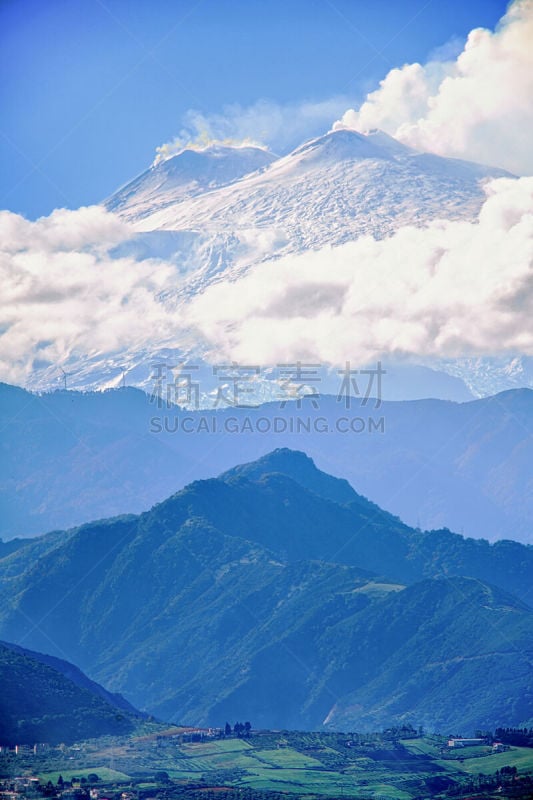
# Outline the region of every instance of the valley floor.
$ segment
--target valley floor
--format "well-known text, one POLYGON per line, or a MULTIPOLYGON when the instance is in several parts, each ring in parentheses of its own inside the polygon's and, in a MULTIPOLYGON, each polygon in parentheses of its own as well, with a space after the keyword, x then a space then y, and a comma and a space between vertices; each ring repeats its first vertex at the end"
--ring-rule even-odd
POLYGON ((513 747, 495 753, 490 745, 451 750, 444 737, 419 735, 414 731, 390 731, 380 734, 309 733, 280 731, 254 731, 249 738, 225 737, 217 731, 195 731, 185 728, 168 728, 146 724, 138 736, 95 739, 72 746, 24 748, 17 754, 11 749, 0 753, 0 799, 7 800, 47 797, 69 800, 139 800, 171 798, 242 800, 273 800, 299 798, 310 800, 332 800, 340 797, 380 800, 421 800, 425 798, 533 798, 533 748, 513 747))

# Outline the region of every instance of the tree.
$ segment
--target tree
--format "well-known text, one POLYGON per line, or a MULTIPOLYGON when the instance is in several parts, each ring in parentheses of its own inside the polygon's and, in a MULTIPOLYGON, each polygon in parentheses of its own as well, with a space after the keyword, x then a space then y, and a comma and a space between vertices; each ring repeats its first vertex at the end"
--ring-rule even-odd
POLYGON ((252 727, 250 722, 248 721, 246 721, 244 725, 245 730, 246 732, 246 736, 249 737, 250 735, 251 727, 252 727))
POLYGON ((43 790, 42 789, 44 796, 49 797, 56 797, 57 795, 56 789, 51 781, 49 780, 43 790))
POLYGON ((225 727, 225 734, 226 736, 230 736, 232 731, 231 724, 230 726, 229 722, 226 722, 225 727))
POLYGON ((60 774, 57 781, 57 785, 62 788, 63 788, 64 784, 64 780, 61 774, 60 774))

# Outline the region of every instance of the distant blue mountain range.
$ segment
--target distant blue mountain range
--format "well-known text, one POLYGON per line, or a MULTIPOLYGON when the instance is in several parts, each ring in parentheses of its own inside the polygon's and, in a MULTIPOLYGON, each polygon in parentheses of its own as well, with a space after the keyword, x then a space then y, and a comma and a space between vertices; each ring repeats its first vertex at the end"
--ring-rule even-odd
POLYGON ((90 519, 146 510, 194 479, 212 477, 240 462, 253 460, 282 445, 304 451, 314 458, 318 466, 349 481, 355 489, 412 526, 424 529, 447 527, 470 536, 533 542, 533 471, 532 466, 533 390, 516 390, 465 403, 437 400, 385 402, 378 408, 372 399, 363 407, 359 399, 348 409, 332 395, 288 403, 282 410, 277 402, 259 407, 191 412, 174 407, 160 409, 142 392, 132 388, 86 393, 60 391, 39 395, 1 383, 0 388, 1 463, 0 468, 1 536, 7 540, 83 523, 90 519))

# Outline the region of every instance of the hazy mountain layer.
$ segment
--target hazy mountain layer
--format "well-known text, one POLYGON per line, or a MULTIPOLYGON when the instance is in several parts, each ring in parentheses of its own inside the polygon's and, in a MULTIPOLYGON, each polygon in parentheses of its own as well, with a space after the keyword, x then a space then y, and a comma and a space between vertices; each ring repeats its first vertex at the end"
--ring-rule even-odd
POLYGON ((142 392, 132 389, 95 393, 60 392, 36 396, 4 384, 0 386, 0 422, 3 428, 0 465, 1 537, 26 536, 120 513, 144 511, 194 479, 211 477, 239 462, 250 461, 283 444, 309 453, 325 471, 347 478, 353 487, 415 528, 448 528, 479 538, 533 541, 533 489, 531 432, 533 423, 533 391, 514 391, 470 403, 427 401, 384 403, 377 410, 372 400, 363 408, 358 400, 348 409, 333 397, 321 397, 315 410, 310 400, 288 404, 283 411, 275 402, 258 408, 192 412, 157 407, 142 392), (370 419, 377 423, 383 418, 384 432, 370 428, 370 419), (350 429, 350 420, 356 420, 355 431, 350 429))

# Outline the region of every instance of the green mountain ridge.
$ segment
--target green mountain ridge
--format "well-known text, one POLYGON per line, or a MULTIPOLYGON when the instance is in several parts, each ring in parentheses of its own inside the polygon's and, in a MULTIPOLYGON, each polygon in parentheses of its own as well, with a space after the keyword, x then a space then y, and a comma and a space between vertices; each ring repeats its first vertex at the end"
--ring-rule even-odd
POLYGON ((533 716, 533 612, 528 604, 533 583, 533 548, 508 541, 492 545, 445 531, 424 532, 413 530, 354 491, 347 483, 319 471, 305 454, 283 449, 213 479, 195 482, 143 514, 118 517, 32 540, 0 560, 0 637, 15 640, 21 636, 35 649, 47 649, 53 639, 92 677, 161 719, 192 724, 221 724, 225 719, 252 718, 258 727, 367 729, 407 722, 441 730, 489 728, 503 720, 513 726, 533 716))

